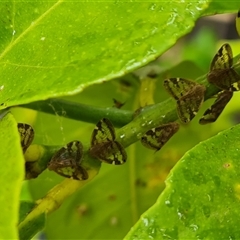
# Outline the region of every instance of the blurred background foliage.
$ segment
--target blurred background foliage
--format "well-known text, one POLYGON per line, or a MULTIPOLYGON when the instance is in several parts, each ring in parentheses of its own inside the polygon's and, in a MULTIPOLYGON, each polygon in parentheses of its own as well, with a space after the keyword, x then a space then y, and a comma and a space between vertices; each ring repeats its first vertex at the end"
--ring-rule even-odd
MULTIPOLYGON (((47 218, 46 226, 40 237, 45 237, 49 239, 114 239, 122 239, 138 219, 142 213, 152 206, 165 186, 164 181, 170 170, 186 151, 190 149, 198 143, 207 139, 222 130, 239 123, 240 117, 237 98, 240 93, 236 93, 216 123, 202 126, 197 123, 202 114, 214 100, 210 100, 203 104, 202 109, 191 123, 186 126, 182 125, 179 132, 164 146, 162 150, 156 153, 143 147, 139 142, 130 146, 127 150, 129 161, 122 166, 114 166, 103 164, 99 175, 86 186, 67 199, 61 207, 47 218)), ((79 94, 74 96, 63 98, 69 100, 104 107, 113 107, 113 98, 124 103, 123 109, 135 110, 139 107, 140 95, 143 99, 143 80, 148 75, 156 75, 156 79, 152 80, 155 87, 153 95, 154 102, 160 102, 169 97, 162 85, 164 79, 170 77, 181 77, 194 79, 208 72, 210 63, 217 50, 223 43, 228 42, 232 46, 234 55, 240 53, 240 45, 235 29, 235 15, 227 14, 201 18, 192 32, 178 41, 175 45, 155 61, 143 68, 120 78, 89 87, 79 94)), ((34 143, 49 145, 63 145, 73 140, 80 140, 84 142, 89 142, 94 125, 61 117, 57 111, 54 115, 16 107, 12 111, 17 121, 31 124, 36 132, 34 143)), ((62 181, 62 177, 46 170, 38 178, 23 183, 21 200, 36 200, 44 196, 53 186, 62 181)), ((146 99, 150 93, 145 85, 146 99)), ((62 109, 61 116, 68 113, 62 109)))

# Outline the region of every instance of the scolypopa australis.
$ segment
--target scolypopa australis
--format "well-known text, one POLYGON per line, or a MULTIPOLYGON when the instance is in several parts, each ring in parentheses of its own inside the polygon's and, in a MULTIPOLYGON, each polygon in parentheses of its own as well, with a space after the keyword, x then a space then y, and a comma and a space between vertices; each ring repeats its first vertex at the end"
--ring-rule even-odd
POLYGON ((221 91, 221 92, 217 94, 217 98, 211 107, 209 108, 205 111, 203 116, 199 121, 200 124, 206 124, 210 123, 215 122, 224 109, 227 104, 231 99, 233 95, 233 92, 227 91, 221 91))
POLYGON ((208 81, 217 87, 223 90, 233 91, 237 91, 240 90, 240 76, 233 68, 233 57, 232 50, 229 44, 224 44, 218 51, 216 55, 214 57, 211 63, 210 70, 207 77, 208 81))
POLYGON ((91 146, 89 152, 91 156, 97 158, 102 161, 110 164, 114 164, 119 165, 125 163, 127 159, 127 155, 124 148, 123 147, 119 142, 115 141, 116 136, 115 135, 115 131, 114 127, 108 119, 104 118, 98 122, 94 130, 93 131, 91 141, 91 146))
POLYGON ((177 132, 179 128, 179 124, 175 122, 171 122, 171 123, 166 124, 159 126, 161 127, 154 128, 146 132, 145 134, 141 139, 141 143, 146 147, 154 150, 159 151, 168 140, 177 132))
POLYGON ((177 110, 178 116, 181 121, 181 122, 186 123, 190 122, 195 116, 199 110, 204 100, 204 94, 206 89, 205 86, 204 86, 193 81, 181 78, 169 78, 171 79, 166 79, 164 82, 164 86, 171 96, 176 100, 177 100, 177 110))
POLYGON ((23 151, 24 154, 25 152, 32 142, 34 138, 34 131, 32 127, 30 125, 22 123, 18 123, 18 130, 20 134, 21 142, 21 144, 23 151))
POLYGON ((81 142, 77 141, 73 141, 67 144, 67 145, 56 152, 48 164, 48 169, 55 172, 60 175, 67 178, 72 178, 76 180, 84 180, 88 179, 88 174, 86 170, 81 166, 81 163, 83 155, 83 147, 81 142))
POLYGON ((112 106, 119 109, 126 103, 123 103, 113 98, 114 105, 112 106))

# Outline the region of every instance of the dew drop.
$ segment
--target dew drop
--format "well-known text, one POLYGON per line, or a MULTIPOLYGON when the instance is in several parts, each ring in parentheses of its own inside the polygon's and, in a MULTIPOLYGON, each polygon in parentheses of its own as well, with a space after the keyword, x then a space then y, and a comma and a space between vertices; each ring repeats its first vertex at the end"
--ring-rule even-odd
POLYGON ((151 125, 153 122, 153 120, 150 120, 148 123, 148 125, 151 125))
POLYGON ((141 138, 142 137, 142 133, 138 133, 137 136, 137 138, 141 138))
POLYGON ((169 200, 166 200, 165 203, 168 207, 171 203, 169 200))
POLYGON ((125 134, 123 134, 121 135, 120 136, 121 139, 125 138, 125 134))
POLYGON ((146 218, 144 218, 142 219, 145 227, 148 227, 149 223, 149 220, 146 218))
POLYGON ((131 129, 132 133, 136 133, 137 129, 136 131, 136 128, 133 128, 131 129))
POLYGON ((211 201, 211 196, 208 194, 207 193, 208 200, 211 201))
POLYGON ((182 219, 184 215, 180 212, 177 212, 177 214, 180 220, 182 219))
POLYGON ((192 231, 197 231, 199 227, 195 224, 191 224, 190 227, 192 229, 194 230, 192 231))
POLYGON ((157 3, 154 3, 149 6, 149 10, 154 11, 155 10, 157 5, 155 4, 157 3))

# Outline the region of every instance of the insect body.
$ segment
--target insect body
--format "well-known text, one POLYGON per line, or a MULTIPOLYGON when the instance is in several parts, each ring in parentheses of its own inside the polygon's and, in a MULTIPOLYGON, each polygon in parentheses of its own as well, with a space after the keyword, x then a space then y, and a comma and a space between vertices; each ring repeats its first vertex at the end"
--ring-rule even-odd
POLYGON ((177 132, 179 128, 179 124, 175 122, 171 122, 171 123, 166 124, 159 126, 161 127, 154 128, 146 132, 145 134, 141 139, 141 143, 146 147, 154 150, 159 151, 168 140, 177 132))
POLYGON ((86 170, 81 166, 81 163, 83 155, 83 147, 80 141, 73 141, 69 143, 64 147, 63 147, 55 153, 48 165, 48 169, 54 171, 60 175, 68 178, 72 178, 76 180, 84 180, 88 179, 88 174, 86 170))
POLYGON ((208 81, 217 87, 223 90, 234 91, 239 91, 240 89, 240 75, 234 70, 233 65, 233 57, 232 50, 229 44, 224 44, 218 51, 216 55, 214 57, 211 63, 210 70, 207 77, 208 81))
POLYGON ((127 155, 122 145, 117 141, 114 139, 116 138, 114 126, 112 124, 108 119, 104 118, 98 122, 94 130, 93 131, 91 141, 91 146, 89 152, 91 156, 97 158, 102 161, 110 164, 114 164, 119 165, 125 163, 127 159, 127 155))
POLYGON ((32 127, 30 125, 22 123, 18 123, 18 130, 20 134, 21 142, 21 144, 23 151, 24 154, 27 149, 31 144, 34 138, 34 131, 32 127))
POLYGON ((206 124, 210 123, 215 122, 224 109, 226 105, 231 99, 233 95, 233 92, 227 91, 220 91, 222 92, 218 93, 217 98, 211 107, 207 109, 204 113, 202 118, 199 121, 200 124, 206 124))
POLYGON ((183 123, 187 123, 191 121, 195 116, 199 110, 204 100, 204 94, 206 89, 205 86, 199 84, 193 81, 181 78, 169 78, 171 79, 166 79, 164 82, 164 86, 165 88, 169 93, 177 102, 177 111, 179 118, 183 123))

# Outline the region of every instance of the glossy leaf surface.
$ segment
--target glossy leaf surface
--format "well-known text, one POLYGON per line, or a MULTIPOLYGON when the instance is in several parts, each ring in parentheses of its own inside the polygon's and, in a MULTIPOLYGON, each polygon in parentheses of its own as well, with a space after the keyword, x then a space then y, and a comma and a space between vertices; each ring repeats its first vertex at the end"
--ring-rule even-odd
POLYGON ((91 84, 102 82, 124 74, 153 60, 175 43, 177 39, 191 30, 195 21, 208 6, 210 0, 198 1, 193 4, 190 0, 182 2, 140 2, 125 1, 93 2, 63 1, 53 1, 18 2, 8 1, 0 4, 0 63, 1 67, 0 72, 1 86, 0 107, 11 106, 48 98, 78 93, 91 84))
POLYGON ((227 130, 208 140, 199 144, 184 155, 184 156, 172 170, 166 181, 166 188, 160 196, 156 203, 146 212, 141 217, 141 218, 125 239, 238 239, 240 236, 240 232, 236 223, 239 216, 238 208, 240 201, 240 186, 239 177, 240 165, 239 161, 240 131, 240 124, 228 130, 227 130))

